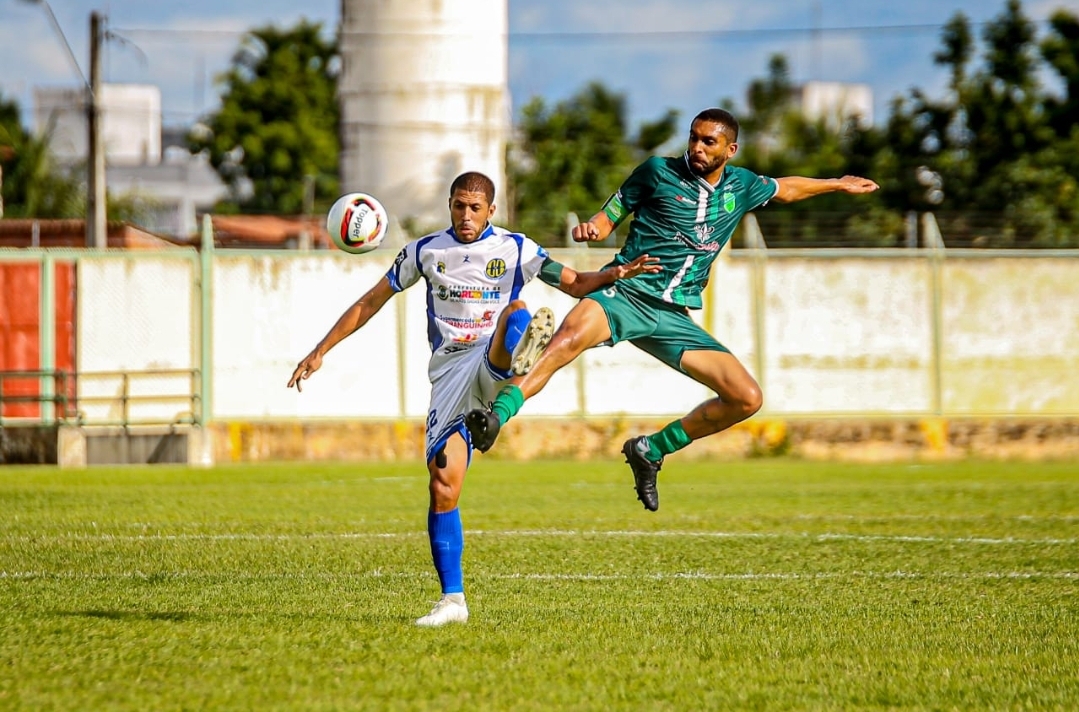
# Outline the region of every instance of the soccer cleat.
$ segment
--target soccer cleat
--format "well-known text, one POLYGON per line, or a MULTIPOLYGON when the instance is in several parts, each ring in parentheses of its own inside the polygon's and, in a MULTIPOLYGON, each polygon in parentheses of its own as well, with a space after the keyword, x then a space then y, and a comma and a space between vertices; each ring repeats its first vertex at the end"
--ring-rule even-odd
POLYGON ((544 350, 550 342, 554 332, 555 320, 553 312, 548 307, 541 307, 532 318, 514 351, 511 364, 511 372, 519 377, 528 373, 544 350))
POLYGON ((470 435, 472 446, 482 452, 487 452, 493 445, 498 436, 501 425, 498 416, 488 409, 474 409, 465 415, 465 425, 470 435))
POLYGON ((657 486, 657 476, 663 461, 655 462, 648 459, 647 454, 649 448, 646 436, 640 436, 627 440, 622 447, 622 452, 631 468, 634 476, 636 494, 647 511, 656 511, 659 507, 659 500, 657 486))
POLYGON ((414 624, 423 627, 436 627, 451 623, 465 623, 468 619, 469 614, 464 595, 460 593, 445 594, 435 605, 431 612, 417 619, 414 624))

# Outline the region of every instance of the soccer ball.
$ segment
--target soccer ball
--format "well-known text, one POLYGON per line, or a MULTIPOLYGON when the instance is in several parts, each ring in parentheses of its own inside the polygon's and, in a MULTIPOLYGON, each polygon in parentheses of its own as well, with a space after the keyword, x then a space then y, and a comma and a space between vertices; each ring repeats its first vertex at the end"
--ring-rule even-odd
POLYGON ((355 254, 362 254, 377 248, 385 236, 388 224, 388 215, 383 205, 376 198, 364 193, 350 193, 339 198, 329 210, 327 218, 327 229, 335 244, 342 250, 355 254))

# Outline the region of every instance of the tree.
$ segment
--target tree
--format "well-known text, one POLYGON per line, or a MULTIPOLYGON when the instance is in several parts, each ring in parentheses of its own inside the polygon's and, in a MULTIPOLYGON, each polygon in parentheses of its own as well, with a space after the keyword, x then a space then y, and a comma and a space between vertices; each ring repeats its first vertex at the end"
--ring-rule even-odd
POLYGON ((796 89, 790 78, 788 61, 784 55, 776 54, 770 58, 765 79, 752 79, 747 90, 747 111, 740 121, 742 136, 751 140, 742 142, 744 147, 743 156, 751 165, 767 164, 779 158, 781 154, 791 143, 790 136, 785 135, 785 129, 791 125, 788 120, 800 114, 794 100, 796 89))
MULTIPOLYGON (((871 160, 881 144, 852 117, 809 118, 803 113, 799 99, 799 89, 791 80, 788 62, 785 56, 777 54, 770 57, 765 78, 751 80, 746 92, 747 107, 740 111, 730 99, 720 102, 740 119, 739 151, 733 161, 759 173, 772 176, 795 175, 822 177, 850 174, 877 175, 871 168, 871 160)), ((769 246, 796 246, 846 244, 853 240, 870 244, 894 244, 902 234, 901 219, 881 214, 879 196, 867 196, 853 204, 842 195, 829 194, 816 199, 786 206, 781 210, 763 210, 755 214, 769 246)))
POLYGON ((7 100, 0 96, 0 168, 2 176, 3 215, 10 218, 67 218, 82 217, 85 213, 85 199, 77 179, 57 166, 50 151, 51 132, 47 131, 39 136, 31 134, 21 125, 19 106, 12 100, 7 100))
POLYGON ((936 64, 949 67, 951 71, 950 86, 954 92, 961 91, 967 77, 968 67, 974 51, 974 41, 969 21, 964 13, 958 12, 945 24, 942 39, 943 48, 933 55, 933 59, 936 64))
POLYGON ((244 39, 233 58, 231 68, 218 80, 224 88, 220 109, 189 134, 189 149, 194 153, 207 151, 212 166, 232 189, 235 201, 246 211, 297 214, 303 210, 305 176, 313 176, 318 204, 327 206, 337 194, 338 137, 339 115, 336 91, 337 45, 321 37, 321 24, 301 21, 295 28, 280 30, 270 25, 252 30, 244 39))
POLYGON ((1020 0, 1007 0, 1003 12, 986 25, 981 36, 985 45, 982 68, 966 77, 960 75, 955 91, 953 132, 944 139, 937 164, 943 167, 944 182, 952 187, 945 207, 954 210, 993 212, 1001 216, 1001 229, 977 239, 986 246, 1058 246, 1079 244, 1075 199, 1077 159, 1073 158, 1079 135, 1071 136, 1074 118, 1071 89, 1079 78, 1073 74, 1079 47, 1075 41, 1076 19, 1061 11, 1053 15, 1053 34, 1038 47, 1035 26, 1023 13, 1020 0), (1043 57, 1061 76, 1069 93, 1063 100, 1056 100, 1041 87, 1038 80, 1039 62, 1043 57))
POLYGON ((1064 86, 1065 92, 1063 98, 1050 97, 1045 104, 1050 116, 1050 122, 1059 137, 1066 139, 1076 126, 1076 118, 1079 114, 1079 18, 1059 9, 1050 18, 1050 34, 1042 41, 1040 48, 1042 56, 1051 68, 1058 74, 1064 86))
POLYGON ((1079 86, 1079 19, 1062 9, 1052 15, 1049 34, 1039 43, 1034 23, 1024 15, 1020 0, 1006 0, 1002 12, 983 27, 980 47, 968 19, 959 12, 942 28, 940 49, 932 55, 935 62, 949 71, 949 90, 944 97, 931 97, 919 87, 893 100, 885 125, 866 129, 850 123, 839 128, 808 120, 801 112, 784 57, 771 57, 765 77, 749 83, 745 112, 735 110, 743 127, 743 146, 735 160, 769 175, 797 174, 815 176, 849 173, 871 176, 880 183, 882 190, 854 204, 833 202, 827 197, 757 214, 769 244, 837 243, 828 231, 844 230, 846 244, 898 244, 907 211, 934 211, 945 226, 946 238, 961 234, 962 226, 990 218, 996 225, 967 234, 972 244, 988 246, 1079 246, 1079 86), (1050 94, 1037 81, 1046 65, 1060 77, 1064 90, 1061 96, 1050 94), (843 227, 828 228, 832 209, 845 215, 843 227), (941 181, 943 193, 921 182, 941 181))
POLYGON ((677 130, 678 111, 669 110, 659 120, 642 124, 636 137, 629 136, 626 115, 625 97, 593 82, 569 99, 549 108, 541 98, 535 98, 524 107, 518 129, 519 137, 509 161, 513 211, 511 221, 516 228, 547 244, 563 244, 567 214, 573 212, 586 220, 615 191, 635 164, 667 142, 677 130))

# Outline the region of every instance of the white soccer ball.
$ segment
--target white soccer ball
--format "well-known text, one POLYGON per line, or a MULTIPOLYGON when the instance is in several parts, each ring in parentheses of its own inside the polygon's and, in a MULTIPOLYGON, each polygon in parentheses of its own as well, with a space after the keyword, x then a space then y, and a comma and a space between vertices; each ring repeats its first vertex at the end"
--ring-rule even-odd
POLYGON ((384 207, 377 199, 366 193, 350 193, 339 198, 329 210, 327 218, 327 229, 335 244, 342 250, 355 254, 362 254, 377 248, 385 236, 388 224, 388 215, 384 207))

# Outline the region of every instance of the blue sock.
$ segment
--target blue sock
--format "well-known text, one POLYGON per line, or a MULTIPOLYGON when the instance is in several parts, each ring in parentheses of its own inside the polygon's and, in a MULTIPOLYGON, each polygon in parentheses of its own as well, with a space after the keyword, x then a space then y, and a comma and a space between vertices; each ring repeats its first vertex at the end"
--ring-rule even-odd
POLYGON ((443 594, 464 593, 463 582, 462 557, 464 544, 463 539, 463 528, 458 507, 448 512, 438 513, 428 511, 428 530, 431 546, 433 562, 439 577, 443 594))
POLYGON ((526 330, 530 322, 532 317, 527 309, 521 309, 512 313, 507 317, 504 344, 507 351, 512 355, 526 330))

